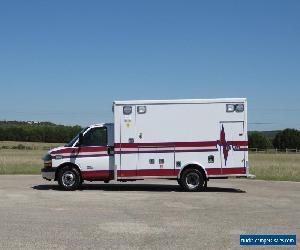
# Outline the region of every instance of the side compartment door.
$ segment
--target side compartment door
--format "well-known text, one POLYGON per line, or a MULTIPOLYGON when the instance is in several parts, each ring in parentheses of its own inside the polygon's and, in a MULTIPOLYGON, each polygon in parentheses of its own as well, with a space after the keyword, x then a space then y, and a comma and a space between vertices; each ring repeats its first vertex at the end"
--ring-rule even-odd
POLYGON ((138 149, 136 145, 136 129, 135 125, 136 121, 136 111, 134 105, 126 105, 122 107, 122 112, 120 122, 120 126, 121 130, 120 135, 120 158, 121 156, 120 163, 121 161, 120 168, 120 174, 118 171, 118 177, 129 177, 136 176, 136 168, 138 156, 138 149))
POLYGON ((158 118, 161 111, 161 108, 155 105, 137 105, 136 110, 136 139, 139 145, 138 156, 137 171, 137 175, 141 176, 150 177, 166 177, 175 176, 175 168, 174 164, 175 158, 175 148, 173 143, 167 143, 165 138, 157 135, 157 127, 151 126, 155 121, 159 124, 160 120, 156 119, 158 118))
POLYGON ((245 147, 247 147, 246 139, 246 135, 247 131, 244 130, 244 121, 232 121, 228 122, 220 122, 220 138, 219 145, 220 149, 222 173, 223 175, 238 174, 245 174, 246 172, 245 151, 245 147))
POLYGON ((138 162, 137 167, 137 175, 143 177, 166 177, 175 176, 174 162, 175 158, 175 148, 171 146, 169 147, 153 147, 139 146, 138 162))

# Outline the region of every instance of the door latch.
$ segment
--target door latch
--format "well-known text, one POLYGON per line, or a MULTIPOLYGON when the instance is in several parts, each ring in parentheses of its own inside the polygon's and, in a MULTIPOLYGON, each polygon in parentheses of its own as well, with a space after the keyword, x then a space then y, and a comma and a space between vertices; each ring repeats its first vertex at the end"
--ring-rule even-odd
POLYGON ((114 148, 112 147, 108 147, 107 151, 108 155, 114 155, 114 148))

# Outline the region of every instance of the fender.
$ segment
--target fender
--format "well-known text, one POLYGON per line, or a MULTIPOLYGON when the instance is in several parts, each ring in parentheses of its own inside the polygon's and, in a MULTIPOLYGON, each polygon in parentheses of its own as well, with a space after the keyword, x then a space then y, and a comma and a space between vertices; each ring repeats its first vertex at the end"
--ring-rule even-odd
POLYGON ((81 170, 78 165, 75 164, 71 162, 65 162, 61 164, 57 167, 56 166, 55 177, 55 182, 57 179, 57 175, 60 169, 64 167, 65 166, 71 166, 75 168, 79 171, 79 172, 81 176, 81 170))
POLYGON ((203 166, 204 165, 198 162, 193 161, 191 162, 186 163, 183 167, 182 166, 178 174, 177 178, 179 179, 181 175, 181 174, 184 170, 185 169, 190 166, 193 165, 195 165, 202 170, 205 174, 205 178, 208 179, 207 171, 206 170, 203 166))

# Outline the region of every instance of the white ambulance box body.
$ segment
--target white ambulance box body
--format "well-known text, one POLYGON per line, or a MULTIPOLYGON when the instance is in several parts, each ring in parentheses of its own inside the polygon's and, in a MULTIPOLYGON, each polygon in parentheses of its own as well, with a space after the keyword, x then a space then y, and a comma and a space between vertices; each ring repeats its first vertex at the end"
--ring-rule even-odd
POLYGON ((207 178, 212 178, 232 176, 248 176, 248 150, 247 127, 247 102, 245 98, 225 98, 223 99, 203 99, 167 100, 115 101, 113 105, 114 115, 114 128, 115 178, 119 180, 126 179, 167 178, 178 178, 185 167, 196 165, 204 171, 207 178))

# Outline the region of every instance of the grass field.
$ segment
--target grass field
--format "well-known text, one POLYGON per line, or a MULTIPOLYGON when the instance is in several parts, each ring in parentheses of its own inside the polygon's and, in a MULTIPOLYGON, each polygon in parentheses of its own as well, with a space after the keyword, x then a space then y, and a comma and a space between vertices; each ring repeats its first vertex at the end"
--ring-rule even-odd
POLYGON ((277 180, 296 181, 300 181, 300 154, 291 153, 287 154, 283 153, 277 154, 265 154, 257 153, 259 154, 251 153, 249 155, 250 169, 250 173, 256 175, 256 179, 269 180, 277 180))
POLYGON ((64 143, 57 144, 53 143, 17 142, 8 142, 0 141, 0 174, 39 174, 40 170, 43 166, 42 158, 50 148, 53 148, 63 144, 64 143))
MULTIPOLYGON (((45 154, 49 148, 53 148, 64 144, 62 143, 58 144, 19 142, 0 142, 0 174, 39 174, 42 167, 42 161, 41 159, 45 154)), ((271 180, 300 181, 300 154, 261 154, 249 153, 250 173, 256 175, 256 179, 271 180)))

